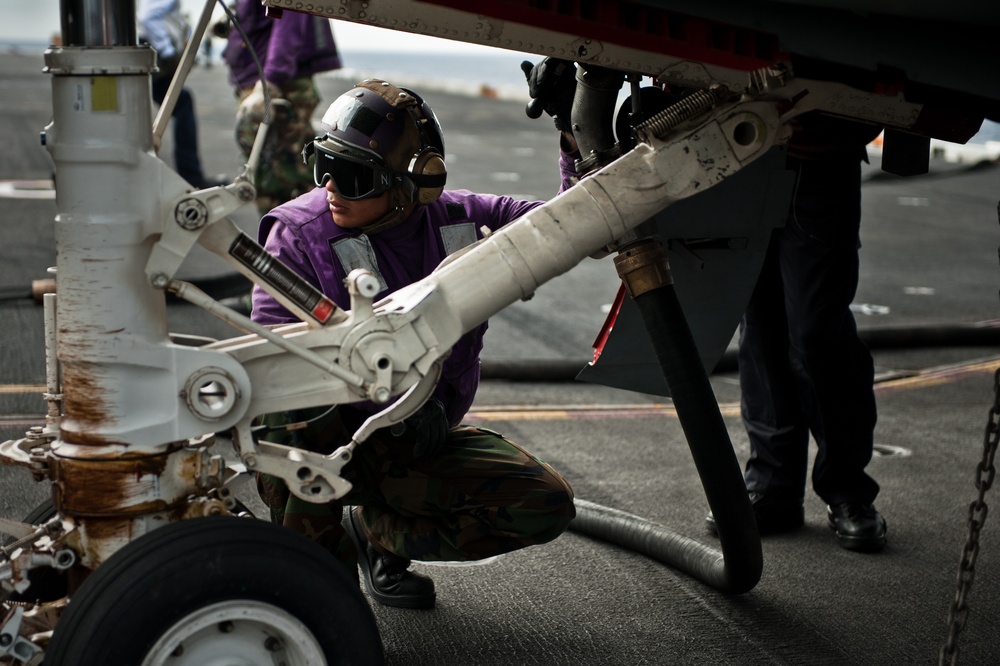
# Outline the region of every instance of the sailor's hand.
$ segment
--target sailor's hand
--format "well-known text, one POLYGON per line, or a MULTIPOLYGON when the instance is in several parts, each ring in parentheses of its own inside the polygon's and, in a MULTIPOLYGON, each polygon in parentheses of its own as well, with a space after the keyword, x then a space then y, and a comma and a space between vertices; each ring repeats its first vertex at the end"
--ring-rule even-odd
POLYGON ((418 460, 432 457, 438 454, 445 444, 450 428, 443 404, 437 399, 432 397, 414 414, 400 423, 392 427, 390 431, 397 439, 412 444, 414 452, 414 459, 418 460))
POLYGON ((525 74, 531 99, 526 108, 527 115, 531 118, 539 118, 543 111, 553 117, 557 129, 564 132, 571 132, 571 113, 576 87, 576 65, 571 61, 551 57, 547 57, 535 65, 525 60, 521 64, 521 69, 525 74))
POLYGON ((270 100, 271 108, 290 105, 290 103, 282 97, 282 91, 276 85, 258 80, 251 92, 241 101, 237 114, 238 119, 248 119, 254 122, 261 122, 264 118, 268 96, 270 100), (265 97, 265 88, 268 93, 265 97))

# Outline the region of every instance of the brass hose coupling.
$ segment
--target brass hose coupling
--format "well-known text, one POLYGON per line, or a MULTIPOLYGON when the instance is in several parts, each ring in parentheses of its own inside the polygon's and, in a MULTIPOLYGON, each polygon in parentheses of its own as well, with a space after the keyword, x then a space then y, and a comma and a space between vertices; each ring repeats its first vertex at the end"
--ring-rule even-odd
POLYGON ((660 242, 652 239, 646 239, 619 252, 614 259, 616 269, 625 286, 626 290, 630 297, 634 299, 650 291, 673 283, 671 272, 669 266, 667 253, 660 242))

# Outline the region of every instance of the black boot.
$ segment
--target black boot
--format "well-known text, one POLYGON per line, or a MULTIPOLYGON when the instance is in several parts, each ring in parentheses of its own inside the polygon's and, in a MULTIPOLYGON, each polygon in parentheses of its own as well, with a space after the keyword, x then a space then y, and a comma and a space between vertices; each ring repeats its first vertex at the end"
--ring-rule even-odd
POLYGON ((863 552, 878 552, 884 548, 886 541, 886 521, 872 504, 854 503, 843 503, 828 506, 828 523, 830 528, 835 531, 841 546, 847 549, 863 552))
POLYGON ((373 547, 362 530, 356 509, 348 510, 345 526, 358 551, 361 577, 370 596, 380 604, 396 607, 414 609, 433 608, 436 597, 433 580, 426 576, 408 570, 410 560, 393 555, 382 554, 373 547))

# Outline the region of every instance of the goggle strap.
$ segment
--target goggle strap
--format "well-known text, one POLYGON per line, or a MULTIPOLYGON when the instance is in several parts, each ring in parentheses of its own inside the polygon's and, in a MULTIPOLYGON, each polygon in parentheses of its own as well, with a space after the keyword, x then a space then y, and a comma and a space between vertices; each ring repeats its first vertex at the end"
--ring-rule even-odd
POLYGON ((443 173, 441 174, 410 174, 409 177, 416 186, 420 188, 431 188, 442 187, 446 184, 447 174, 443 173))
POLYGON ((311 141, 305 145, 301 153, 303 164, 307 164, 310 157, 315 154, 315 141, 311 141))

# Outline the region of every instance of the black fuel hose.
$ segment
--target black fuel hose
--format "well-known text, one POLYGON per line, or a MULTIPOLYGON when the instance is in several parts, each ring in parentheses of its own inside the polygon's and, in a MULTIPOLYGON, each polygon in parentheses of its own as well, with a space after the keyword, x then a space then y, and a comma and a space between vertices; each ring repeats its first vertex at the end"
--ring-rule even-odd
POLYGON ((754 589, 764 568, 760 538, 739 464, 715 395, 672 284, 667 284, 638 295, 635 299, 669 390, 719 532, 721 552, 644 519, 585 501, 577 502, 577 516, 570 526, 571 530, 624 546, 658 560, 691 575, 723 592, 737 594, 754 589))

